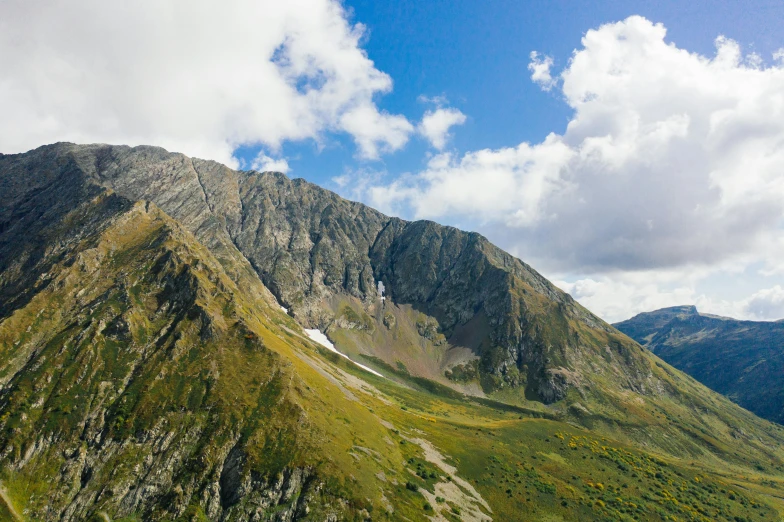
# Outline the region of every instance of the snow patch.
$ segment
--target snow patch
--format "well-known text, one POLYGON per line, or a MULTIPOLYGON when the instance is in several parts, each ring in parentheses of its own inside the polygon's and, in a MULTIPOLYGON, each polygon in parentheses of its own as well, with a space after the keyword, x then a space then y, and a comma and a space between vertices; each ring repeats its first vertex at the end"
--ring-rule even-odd
POLYGON ((343 354, 336 349, 334 345, 327 337, 324 333, 317 329, 303 329, 310 339, 319 344, 350 361, 359 367, 371 373, 380 377, 384 376, 368 367, 350 359, 347 355, 343 354))
POLYGON ((327 337, 324 333, 317 329, 304 329, 305 333, 314 341, 329 349, 331 351, 338 353, 334 345, 327 337))
POLYGON ((284 313, 288 314, 288 309, 285 307, 281 305, 280 304, 280 308, 284 313))

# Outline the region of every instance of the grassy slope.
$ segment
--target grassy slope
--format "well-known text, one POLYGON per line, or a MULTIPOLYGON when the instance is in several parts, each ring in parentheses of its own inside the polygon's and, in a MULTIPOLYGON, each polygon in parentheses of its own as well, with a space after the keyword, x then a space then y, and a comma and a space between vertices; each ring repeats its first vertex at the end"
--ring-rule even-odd
POLYGON ((395 369, 401 368, 412 375, 436 380, 459 391, 538 411, 545 411, 598 433, 678 457, 711 461, 720 466, 729 461, 741 466, 781 469, 784 462, 784 429, 757 417, 666 364, 616 330, 597 328, 558 312, 557 305, 541 294, 533 291, 522 281, 515 281, 512 303, 525 303, 526 313, 535 325, 535 337, 557 341, 541 348, 550 371, 559 373, 570 386, 565 398, 549 406, 528 398, 525 392, 532 384, 529 377, 521 372, 517 388, 491 381, 487 375, 468 382, 451 382, 443 376, 444 362, 456 349, 452 341, 438 345, 418 335, 416 323, 428 320, 424 314, 387 302, 382 311, 378 302, 363 306, 356 300, 342 300, 329 303, 338 319, 327 331, 339 349, 364 363, 380 367, 374 357, 395 369), (389 329, 383 323, 383 315, 394 314, 395 325, 389 329), (557 344, 558 338, 572 341, 557 344))
MULTIPOLYGON (((21 309, 0 323, 1 379, 10 384, 0 399, 0 451, 3 459, 2 480, 14 505, 30 520, 46 518, 48 506, 65 507, 75 498, 89 499, 83 517, 102 512, 111 517, 147 518, 205 514, 204 492, 213 483, 228 450, 239 441, 246 450, 249 469, 268 477, 290 468, 314 468, 324 488, 308 516, 316 520, 333 511, 343 519, 362 518, 372 513, 374 519, 419 520, 438 511, 443 519, 550 520, 736 520, 778 520, 784 488, 779 449, 742 443, 727 447, 725 435, 715 441, 731 462, 714 457, 693 459, 687 451, 643 451, 614 417, 593 413, 579 420, 593 432, 572 424, 579 416, 557 411, 549 421, 512 408, 464 398, 448 390, 397 375, 406 386, 368 374, 305 339, 294 321, 278 311, 261 284, 236 267, 237 281, 191 236, 160 211, 137 204, 94 237, 88 238, 50 272, 51 281, 21 309), (128 510, 119 502, 131 490, 152 485, 161 489, 155 503, 128 510), (624 441, 607 436, 616 426, 624 441), (441 463, 430 444, 445 457, 441 463)), ((660 436, 671 421, 688 422, 704 404, 661 406, 660 400, 629 414, 660 436)), ((661 368, 679 387, 692 385, 681 375, 661 368)), ((758 445, 775 443, 780 433, 762 440, 754 424, 758 445)))
MULTIPOLYGON (((323 511, 334 511, 349 519, 383 505, 375 477, 380 470, 403 472, 402 451, 389 452, 385 429, 344 387, 335 384, 295 352, 293 347, 315 356, 315 346, 289 331, 298 326, 268 303, 261 283, 246 279, 241 291, 206 250, 164 214, 138 203, 106 230, 77 249, 73 258, 53 267, 53 281, 22 308, 0 324, 0 345, 3 379, 9 382, 0 404, 0 443, 3 457, 2 478, 12 497, 34 519, 49 517, 48 506, 63 508, 75 498, 88 498, 89 509, 76 518, 101 510, 112 516, 125 513, 117 504, 129 491, 153 482, 162 491, 153 505, 140 505, 146 517, 164 516, 166 507, 181 511, 182 501, 202 510, 201 493, 218 474, 227 450, 239 442, 247 453, 248 467, 258 474, 273 477, 289 468, 313 468, 322 482, 323 511), (357 464, 351 449, 358 445, 381 456, 380 463, 357 464), (174 499, 168 490, 179 486, 174 499)), ((416 493, 388 497, 397 513, 420 508, 416 493)), ((318 517, 317 502, 311 516, 318 517)))
POLYGON ((714 462, 674 458, 667 454, 642 451, 638 447, 556 420, 543 419, 439 394, 427 394, 420 389, 408 390, 373 376, 366 377, 376 388, 392 399, 391 404, 379 405, 370 397, 362 397, 363 402, 399 430, 401 439, 426 439, 436 446, 458 470, 458 474, 469 479, 493 510, 492 517, 499 520, 735 520, 778 520, 784 512, 781 496, 784 480, 781 469, 756 470, 714 462))

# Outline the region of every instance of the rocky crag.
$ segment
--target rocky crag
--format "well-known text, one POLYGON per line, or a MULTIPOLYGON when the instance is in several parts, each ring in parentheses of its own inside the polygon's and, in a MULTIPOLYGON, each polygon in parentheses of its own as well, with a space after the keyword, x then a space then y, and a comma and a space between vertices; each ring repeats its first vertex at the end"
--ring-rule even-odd
MULTIPOLYGON (((235 246, 274 295, 305 326, 326 328, 341 314, 329 302, 335 296, 350 296, 366 304, 377 297, 377 280, 384 283, 389 301, 408 305, 437 320, 437 331, 449 338, 472 320, 487 331, 467 347, 480 359, 479 372, 484 375, 485 390, 517 385, 526 388, 527 395, 549 403, 563 398, 568 388, 576 384, 565 361, 595 358, 592 345, 579 335, 581 330, 603 337, 601 349, 608 345, 616 351, 625 384, 634 389, 649 386, 649 373, 624 352, 638 350, 634 344, 626 344, 613 330, 524 263, 492 245, 483 236, 425 221, 409 222, 386 216, 362 204, 351 202, 317 186, 276 173, 238 172, 213 162, 193 159, 152 147, 79 146, 61 144, 44 147, 22 157, 4 158, 3 167, 8 178, 24 180, 18 198, 41 190, 53 192, 48 198, 49 212, 66 212, 58 198, 81 184, 88 190, 108 189, 127 199, 151 201, 187 228, 219 258, 230 256, 235 246)), ((29 282, 19 278, 19 287, 9 287, 7 293, 14 295, 29 282)))

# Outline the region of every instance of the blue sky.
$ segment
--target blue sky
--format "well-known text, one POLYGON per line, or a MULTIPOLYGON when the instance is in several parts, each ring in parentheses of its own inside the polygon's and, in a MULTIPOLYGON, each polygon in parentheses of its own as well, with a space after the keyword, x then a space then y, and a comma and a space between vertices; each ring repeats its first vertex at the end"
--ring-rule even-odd
POLYGON ((284 170, 390 213, 409 219, 425 218, 479 232, 533 266, 603 318, 613 321, 663 306, 694 303, 705 312, 759 320, 784 318, 784 36, 784 3, 771 1, 535 2, 272 0, 170 0, 165 11, 156 0, 120 4, 94 0, 75 0, 39 7, 27 2, 0 2, 0 113, 0 152, 15 153, 56 141, 150 144, 243 168, 284 170))
MULTIPOLYGON (((377 97, 379 105, 389 111, 418 117, 427 106, 417 100, 422 96, 444 96, 469 117, 467 123, 454 133, 453 147, 462 150, 500 147, 522 141, 540 141, 550 132, 563 132, 572 111, 557 93, 544 93, 532 82, 527 68, 530 51, 537 50, 554 57, 556 67, 563 67, 587 30, 637 14, 667 26, 668 40, 688 50, 708 55, 715 51, 714 42, 717 36, 724 35, 737 41, 747 49, 767 55, 784 45, 781 29, 784 18, 784 3, 776 1, 603 1, 494 1, 490 2, 437 0, 424 2, 408 0, 386 2, 368 1, 345 1, 352 21, 364 24, 368 30, 362 46, 379 69, 390 75, 394 82, 394 91, 377 97)), ((379 162, 358 162, 350 137, 332 136, 330 145, 320 150, 312 141, 288 143, 283 149, 292 169, 291 175, 329 186, 332 177, 360 166, 376 170, 387 170, 393 175, 422 168, 427 145, 416 139, 403 150, 386 156, 379 162)), ((238 156, 251 161, 258 149, 251 147, 238 156)))

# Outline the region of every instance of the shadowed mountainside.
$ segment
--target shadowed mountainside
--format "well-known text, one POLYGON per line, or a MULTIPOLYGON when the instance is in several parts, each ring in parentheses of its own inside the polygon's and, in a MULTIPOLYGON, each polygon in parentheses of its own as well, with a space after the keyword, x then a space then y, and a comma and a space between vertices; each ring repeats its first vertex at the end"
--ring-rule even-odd
POLYGON ((727 396, 735 402, 764 418, 784 424, 784 322, 744 321, 701 314, 692 305, 668 308, 641 314, 615 325, 621 331, 648 348, 665 361, 688 374, 707 386, 727 396))

